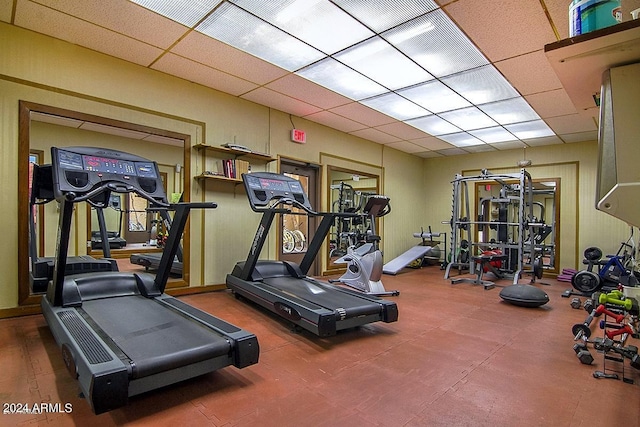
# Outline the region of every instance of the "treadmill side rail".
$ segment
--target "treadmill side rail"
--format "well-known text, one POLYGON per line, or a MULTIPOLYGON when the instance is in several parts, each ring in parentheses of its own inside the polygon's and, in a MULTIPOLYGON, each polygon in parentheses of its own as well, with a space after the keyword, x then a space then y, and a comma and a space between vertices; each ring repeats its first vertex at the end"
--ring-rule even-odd
POLYGON ((129 369, 92 329, 73 308, 53 307, 46 298, 41 298, 41 304, 42 312, 55 338, 62 350, 64 362, 72 377, 78 380, 82 392, 96 415, 126 405, 128 400, 128 383, 129 369))

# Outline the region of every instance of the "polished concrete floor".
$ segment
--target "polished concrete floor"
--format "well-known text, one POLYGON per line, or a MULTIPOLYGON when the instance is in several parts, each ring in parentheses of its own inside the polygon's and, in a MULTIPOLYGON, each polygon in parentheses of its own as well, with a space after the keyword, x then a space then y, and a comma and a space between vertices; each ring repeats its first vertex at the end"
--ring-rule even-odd
MULTIPOLYGON (((342 332, 335 337, 322 339, 305 332, 294 332, 285 322, 236 298, 228 291, 187 296, 180 299, 256 334, 261 345, 260 363, 241 370, 231 367, 131 399, 128 406, 95 417, 79 394, 78 386, 66 371, 58 349, 42 315, 0 320, 0 393, 5 413, 15 404, 49 402, 54 410, 40 414, 0 414, 0 425, 74 425, 95 427, 116 425, 185 426, 617 426, 640 426, 640 372, 625 364, 624 374, 636 384, 610 379, 594 379, 592 372, 603 369, 603 355, 595 353, 593 365, 581 365, 573 350, 572 324, 584 322, 587 312, 570 308, 570 299, 560 297, 568 284, 543 277, 536 285, 548 293, 551 302, 539 308, 523 308, 508 304, 499 299, 499 291, 510 282, 500 280, 496 289, 484 290, 482 286, 465 283, 451 285, 437 267, 403 271, 400 275, 382 277, 387 289, 398 289, 399 321, 391 324, 378 323, 342 332), (64 404, 70 404, 71 412, 64 413, 64 404)), ((606 368, 621 371, 621 364, 607 361, 606 368)), ((627 343, 640 346, 639 340, 629 339, 627 343)), ((594 328, 593 337, 603 333, 594 328)))

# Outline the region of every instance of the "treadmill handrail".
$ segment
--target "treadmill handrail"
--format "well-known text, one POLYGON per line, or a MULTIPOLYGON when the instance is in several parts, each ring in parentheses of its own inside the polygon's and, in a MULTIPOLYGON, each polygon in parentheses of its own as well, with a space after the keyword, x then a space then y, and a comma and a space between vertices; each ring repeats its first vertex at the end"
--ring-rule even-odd
MULTIPOLYGON (((118 193, 134 193, 154 204, 164 207, 170 207, 171 204, 162 200, 155 198, 144 191, 131 185, 123 185, 123 184, 111 181, 106 181, 80 196, 76 193, 71 191, 64 194, 63 197, 68 201, 76 203, 89 200, 102 193, 108 191, 112 191, 118 193)), ((106 204, 102 203, 97 203, 94 201, 96 207, 106 207, 106 204)))

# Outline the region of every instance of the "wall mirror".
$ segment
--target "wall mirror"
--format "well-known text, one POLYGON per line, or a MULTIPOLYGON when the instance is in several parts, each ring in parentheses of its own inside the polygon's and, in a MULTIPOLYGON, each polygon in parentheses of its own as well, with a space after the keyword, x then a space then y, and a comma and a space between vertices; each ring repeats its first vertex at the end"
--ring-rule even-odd
MULTIPOLYGON (((368 195, 379 194, 379 176, 374 174, 332 166, 328 166, 327 188, 328 192, 328 209, 333 212, 361 212, 366 202, 368 195)), ((348 247, 359 244, 361 236, 367 231, 368 222, 360 219, 338 219, 330 229, 326 258, 327 272, 332 274, 344 270, 345 264, 336 264, 335 261, 346 254, 348 247)))
MULTIPOLYGON (((111 148, 128 152, 148 158, 158 163, 168 197, 175 202, 182 197, 184 201, 189 201, 188 186, 185 182, 189 175, 188 149, 190 145, 190 135, 68 110, 21 101, 20 105, 19 142, 19 230, 21 236, 33 236, 33 242, 22 238, 19 243, 19 303, 23 305, 37 303, 38 298, 31 290, 31 258, 54 256, 55 251, 58 215, 57 202, 53 201, 36 209, 30 209, 29 195, 31 162, 45 164, 50 162, 50 146, 68 146, 81 145, 111 148), (33 222, 33 233, 29 233, 29 217, 33 222)), ((110 254, 116 261, 120 271, 147 270, 153 273, 153 263, 150 268, 130 261, 133 254, 148 254, 152 257, 161 257, 163 236, 167 235, 170 222, 162 219, 158 212, 147 211, 147 202, 136 196, 113 193, 107 207, 102 212, 108 234, 110 254)), ((96 258, 104 256, 98 225, 98 212, 87 204, 78 204, 75 211, 72 241, 69 255, 86 255, 96 258)), ((189 245, 188 232, 184 232, 182 244, 180 269, 172 269, 172 276, 166 288, 188 286, 188 261, 189 245)))
MULTIPOLYGON (((477 223, 473 230, 474 238, 479 250, 490 250, 497 249, 509 250, 512 245, 520 239, 524 239, 527 243, 533 241, 533 245, 525 246, 534 248, 534 256, 541 255, 544 271, 558 273, 560 246, 559 236, 560 200, 559 194, 560 184, 560 178, 531 179, 531 204, 525 190, 523 209, 525 213, 525 218, 532 218, 524 223, 530 225, 530 231, 526 227, 522 236, 519 235, 520 211, 520 189, 517 181, 488 181, 476 182, 476 193, 475 204, 477 212, 477 223)), ((528 252, 524 254, 525 261, 533 255, 528 252)))

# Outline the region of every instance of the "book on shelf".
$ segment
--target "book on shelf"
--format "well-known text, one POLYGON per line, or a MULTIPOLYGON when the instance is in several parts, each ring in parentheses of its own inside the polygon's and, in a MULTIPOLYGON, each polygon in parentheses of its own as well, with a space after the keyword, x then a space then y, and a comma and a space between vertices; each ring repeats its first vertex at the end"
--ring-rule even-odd
POLYGON ((214 175, 224 176, 228 178, 236 179, 240 178, 242 173, 248 173, 249 169, 249 162, 247 161, 236 159, 223 159, 216 162, 216 172, 214 175))

